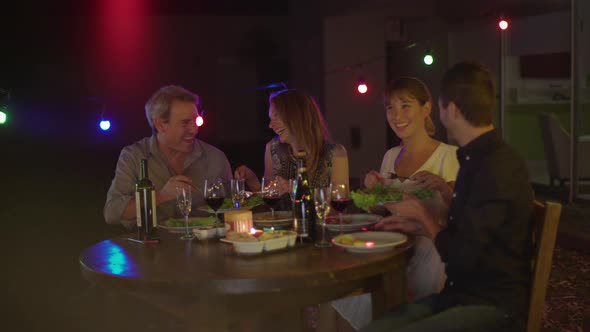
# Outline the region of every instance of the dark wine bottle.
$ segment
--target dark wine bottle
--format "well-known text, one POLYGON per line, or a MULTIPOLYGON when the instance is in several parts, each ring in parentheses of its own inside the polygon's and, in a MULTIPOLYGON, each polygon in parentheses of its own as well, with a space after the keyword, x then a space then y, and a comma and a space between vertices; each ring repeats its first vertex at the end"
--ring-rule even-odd
POLYGON ((297 174, 293 207, 293 219, 295 231, 304 240, 315 242, 316 238, 315 219, 315 213, 309 180, 308 179, 305 160, 306 156, 306 151, 298 151, 296 155, 297 167, 297 174))
POLYGON ((154 183, 149 179, 148 170, 147 159, 142 159, 140 163, 140 179, 136 184, 136 191, 135 195, 136 203, 136 217, 139 234, 141 240, 150 239, 155 236, 155 229, 157 226, 156 203, 156 193, 154 183))

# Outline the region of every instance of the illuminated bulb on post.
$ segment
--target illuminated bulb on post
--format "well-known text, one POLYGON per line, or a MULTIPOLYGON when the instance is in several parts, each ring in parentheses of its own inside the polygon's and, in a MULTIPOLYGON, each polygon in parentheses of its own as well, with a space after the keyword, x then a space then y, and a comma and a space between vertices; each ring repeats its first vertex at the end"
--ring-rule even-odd
POLYGON ((196 119, 196 125, 199 127, 203 125, 204 124, 204 120, 202 116, 199 115, 196 119))
POLYGON ((2 124, 6 123, 7 118, 7 114, 1 111, 0 112, 0 124, 2 124))
POLYGON ((506 30, 508 27, 509 26, 508 21, 504 20, 500 20, 498 23, 499 28, 502 30, 506 30))
POLYGON ((110 129, 111 124, 109 120, 101 120, 99 125, 101 130, 106 131, 110 129))
POLYGON ((362 94, 365 94, 368 90, 368 88, 366 84, 364 83, 359 83, 357 87, 358 92, 362 94))
POLYGON ((424 63, 429 66, 433 64, 434 60, 433 56, 430 54, 426 54, 423 59, 424 63))

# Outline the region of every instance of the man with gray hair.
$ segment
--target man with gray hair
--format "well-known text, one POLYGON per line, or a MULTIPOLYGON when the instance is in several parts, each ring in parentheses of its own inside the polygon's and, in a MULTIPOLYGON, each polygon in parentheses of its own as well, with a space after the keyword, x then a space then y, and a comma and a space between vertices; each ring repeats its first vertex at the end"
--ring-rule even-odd
MULTIPOLYGON (((121 224, 130 229, 136 224, 135 185, 139 179, 140 159, 148 159, 149 178, 155 184, 158 222, 173 217, 176 208, 175 191, 177 186, 193 187, 198 189, 203 188, 206 179, 220 178, 224 181, 229 181, 232 176, 231 167, 224 153, 218 149, 196 138, 198 127, 196 122, 199 112, 197 107, 200 103, 199 96, 179 86, 166 86, 159 89, 147 102, 145 108, 147 120, 152 129, 152 135, 123 148, 116 167, 115 176, 109 189, 104 210, 105 221, 109 224, 121 224)), ((205 204, 202 190, 193 190, 193 203, 197 206, 205 204)))

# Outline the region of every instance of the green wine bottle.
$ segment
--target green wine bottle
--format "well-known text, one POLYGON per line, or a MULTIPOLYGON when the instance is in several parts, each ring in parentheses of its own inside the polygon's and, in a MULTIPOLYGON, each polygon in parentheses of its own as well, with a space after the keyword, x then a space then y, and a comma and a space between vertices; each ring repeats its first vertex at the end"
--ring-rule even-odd
POLYGON ((294 191, 295 189, 293 208, 293 216, 294 228, 300 238, 305 241, 315 242, 316 238, 315 221, 315 211, 311 194, 311 190, 307 174, 307 170, 305 162, 306 156, 306 151, 298 151, 296 155, 297 167, 297 176, 294 191))
POLYGON ((136 204, 136 218, 140 239, 144 240, 148 240, 155 236, 155 229, 157 226, 156 201, 156 193, 154 183, 149 179, 148 170, 147 159, 142 159, 140 163, 140 179, 136 184, 136 190, 135 194, 136 204))

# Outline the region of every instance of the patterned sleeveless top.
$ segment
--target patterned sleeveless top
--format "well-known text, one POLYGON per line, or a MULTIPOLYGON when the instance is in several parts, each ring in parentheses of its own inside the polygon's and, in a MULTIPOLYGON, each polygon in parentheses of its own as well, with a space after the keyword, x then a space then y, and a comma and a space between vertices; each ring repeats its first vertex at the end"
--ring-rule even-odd
MULTIPOLYGON (((297 170, 296 159, 290 152, 288 144, 280 142, 278 136, 275 136, 270 143, 270 150, 272 161, 272 175, 280 176, 286 179, 295 179, 297 175, 297 170)), ((308 173, 310 184, 312 188, 329 186, 331 179, 333 152, 336 144, 332 143, 325 143, 321 153, 320 164, 312 175, 308 173)))

